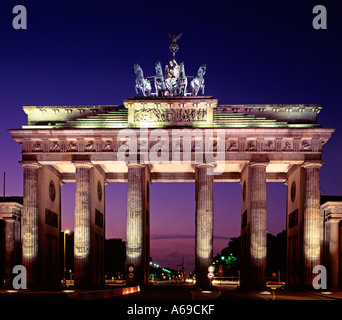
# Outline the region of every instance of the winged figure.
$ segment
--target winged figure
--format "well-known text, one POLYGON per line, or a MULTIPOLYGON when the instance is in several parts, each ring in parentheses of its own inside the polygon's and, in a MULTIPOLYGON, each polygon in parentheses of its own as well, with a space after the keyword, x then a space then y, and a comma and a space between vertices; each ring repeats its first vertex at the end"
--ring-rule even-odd
POLYGON ((173 54, 173 59, 175 59, 175 54, 179 49, 179 47, 177 43, 177 41, 181 38, 182 34, 181 32, 178 36, 171 35, 169 32, 168 34, 169 38, 172 43, 171 44, 169 48, 170 50, 173 54))
POLYGON ((177 36, 171 35, 169 32, 168 34, 169 38, 172 43, 176 43, 179 39, 180 40, 181 37, 183 33, 181 33, 177 36))

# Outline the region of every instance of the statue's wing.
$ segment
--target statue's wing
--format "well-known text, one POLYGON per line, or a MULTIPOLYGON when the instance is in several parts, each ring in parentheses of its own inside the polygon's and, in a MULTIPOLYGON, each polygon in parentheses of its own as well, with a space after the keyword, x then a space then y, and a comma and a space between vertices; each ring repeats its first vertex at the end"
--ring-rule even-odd
POLYGON ((174 38, 169 32, 168 35, 171 42, 174 42, 175 39, 174 38))
POLYGON ((174 41, 177 42, 179 39, 180 41, 180 37, 181 38, 183 33, 181 33, 176 37, 175 37, 174 41))

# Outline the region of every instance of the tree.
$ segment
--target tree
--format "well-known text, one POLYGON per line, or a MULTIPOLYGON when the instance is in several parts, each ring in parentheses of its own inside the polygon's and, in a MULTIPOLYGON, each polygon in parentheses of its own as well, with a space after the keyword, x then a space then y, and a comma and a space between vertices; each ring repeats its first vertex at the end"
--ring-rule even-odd
POLYGON ((223 248, 220 254, 216 255, 213 259, 213 263, 215 267, 215 276, 237 276, 240 268, 241 244, 241 237, 235 237, 230 239, 228 243, 227 247, 223 248))
MULTIPOLYGON (((275 236, 271 234, 267 234, 267 268, 266 272, 268 277, 278 273, 279 270, 282 278, 286 277, 286 270, 287 248, 286 250, 287 239, 286 230, 284 230, 275 236)), ((231 238, 226 247, 222 249, 221 253, 216 255, 213 259, 213 263, 215 267, 215 276, 237 276, 240 269, 241 253, 241 236, 231 238)))
POLYGON ((118 279, 119 275, 122 280, 125 276, 125 271, 126 251, 125 242, 122 241, 122 239, 105 239, 104 266, 104 270, 108 280, 113 277, 118 279))

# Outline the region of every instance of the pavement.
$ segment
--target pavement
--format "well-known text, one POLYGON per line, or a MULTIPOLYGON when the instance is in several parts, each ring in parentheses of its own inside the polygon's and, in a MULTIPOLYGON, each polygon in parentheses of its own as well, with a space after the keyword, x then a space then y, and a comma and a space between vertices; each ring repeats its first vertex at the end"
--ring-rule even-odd
POLYGON ((130 287, 121 286, 121 287, 110 288, 97 290, 75 290, 71 288, 66 289, 62 290, 0 290, 0 300, 104 300, 112 298, 119 296, 123 296, 140 292, 140 286, 136 286, 130 287))

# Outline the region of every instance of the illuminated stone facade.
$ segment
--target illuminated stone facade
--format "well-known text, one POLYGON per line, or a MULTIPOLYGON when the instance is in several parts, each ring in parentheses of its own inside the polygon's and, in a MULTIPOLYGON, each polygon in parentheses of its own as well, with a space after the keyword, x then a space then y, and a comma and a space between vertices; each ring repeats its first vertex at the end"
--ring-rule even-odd
POLYGON ((20 129, 9 130, 13 137, 22 147, 22 164, 24 168, 23 257, 32 284, 42 281, 44 285, 55 282, 53 275, 39 280, 36 276, 48 261, 59 263, 58 250, 60 223, 60 188, 63 183, 75 182, 75 284, 84 287, 103 285, 103 248, 105 221, 104 197, 106 184, 114 182, 128 182, 127 209, 127 267, 131 267, 127 273, 127 284, 146 284, 148 280, 149 238, 149 185, 154 182, 196 182, 196 220, 196 269, 199 286, 207 287, 209 283, 205 273, 212 262, 213 216, 213 182, 240 182, 242 190, 241 232, 242 236, 242 254, 241 285, 248 287, 264 287, 266 277, 266 182, 286 183, 288 187, 287 223, 288 237, 288 284, 293 287, 311 285, 312 276, 311 268, 321 260, 320 237, 317 233, 321 226, 319 211, 319 180, 323 146, 330 138, 335 129, 323 128, 316 121, 322 105, 220 105, 214 97, 200 96, 181 97, 130 97, 120 106, 60 106, 22 107, 28 116, 28 123, 20 129), (214 175, 205 175, 208 168, 214 175))
POLYGON ((214 175, 207 171, 209 170, 213 170, 213 165, 204 164, 196 165, 195 178, 195 193, 196 204, 195 227, 196 233, 195 240, 195 254, 196 278, 203 288, 207 288, 210 287, 210 280, 208 277, 208 267, 212 265, 213 255, 213 239, 214 217, 214 175))
POLYGON ((241 234, 242 252, 241 258, 243 262, 241 266, 241 285, 258 288, 262 288, 266 282, 266 265, 267 243, 267 229, 266 231, 267 221, 266 192, 266 169, 269 162, 261 161, 251 161, 243 170, 241 179, 242 187, 242 215, 243 217, 241 234))
POLYGON ((22 197, 0 197, 0 281, 0 285, 8 288, 12 288, 12 280, 13 276, 12 271, 15 265, 21 264, 21 253, 20 224, 23 205, 23 201, 22 197))
POLYGON ((321 213, 320 217, 323 222, 323 229, 320 233, 324 235, 320 240, 321 250, 323 257, 323 265, 327 267, 328 287, 331 288, 342 288, 342 214, 342 196, 321 196, 321 213))

